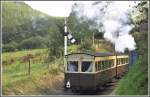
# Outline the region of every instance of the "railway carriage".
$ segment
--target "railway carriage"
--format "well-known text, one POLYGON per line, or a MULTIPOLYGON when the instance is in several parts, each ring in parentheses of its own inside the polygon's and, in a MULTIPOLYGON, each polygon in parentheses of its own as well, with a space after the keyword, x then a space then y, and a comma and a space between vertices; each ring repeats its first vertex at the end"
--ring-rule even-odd
POLYGON ((73 53, 69 54, 66 56, 65 73, 64 87, 69 89, 76 90, 95 90, 99 88, 102 85, 108 82, 114 77, 123 75, 128 69, 128 60, 129 56, 125 54, 117 54, 117 56, 112 53, 93 53, 86 52, 82 53, 73 53))

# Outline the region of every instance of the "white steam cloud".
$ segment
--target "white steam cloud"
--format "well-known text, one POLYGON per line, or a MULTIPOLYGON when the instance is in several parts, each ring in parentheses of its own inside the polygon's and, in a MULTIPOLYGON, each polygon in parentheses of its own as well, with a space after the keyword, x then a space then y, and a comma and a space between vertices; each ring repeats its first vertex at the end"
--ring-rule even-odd
POLYGON ((135 44, 136 46, 134 39, 129 33, 132 29, 134 27, 130 22, 130 18, 131 18, 129 14, 128 15, 128 10, 121 7, 117 6, 117 3, 115 3, 108 7, 108 8, 105 15, 104 14, 103 23, 105 32, 104 34, 104 38, 112 42, 115 46, 115 50, 119 52, 124 52, 126 48, 127 49, 130 50, 130 51, 135 49, 135 44))
POLYGON ((136 45, 134 41, 134 38, 130 35, 126 34, 126 35, 119 36, 115 42, 115 50, 119 52, 122 52, 126 50, 124 49, 129 49, 127 50, 131 51, 135 49, 135 45, 136 45))
MULTIPOLYGON (((136 44, 133 37, 129 33, 132 29, 134 27, 131 23, 131 15, 129 15, 129 12, 127 7, 129 7, 128 2, 129 4, 129 1, 123 2, 124 1, 109 2, 103 2, 105 1, 95 4, 87 4, 87 5, 83 3, 78 4, 78 8, 73 10, 77 13, 78 18, 79 18, 84 17, 87 19, 91 20, 95 22, 96 26, 91 25, 91 27, 97 28, 100 32, 104 32, 104 38, 107 40, 112 42, 115 46, 115 50, 118 52, 122 52, 122 53, 127 49, 130 51, 134 50, 136 45, 136 44), (126 2, 128 6, 126 6, 121 5, 121 2, 125 5, 126 2), (101 25, 103 26, 100 26, 101 25)), ((82 18, 81 22, 84 19, 82 18)), ((131 4, 131 1, 130 2, 131 4)))

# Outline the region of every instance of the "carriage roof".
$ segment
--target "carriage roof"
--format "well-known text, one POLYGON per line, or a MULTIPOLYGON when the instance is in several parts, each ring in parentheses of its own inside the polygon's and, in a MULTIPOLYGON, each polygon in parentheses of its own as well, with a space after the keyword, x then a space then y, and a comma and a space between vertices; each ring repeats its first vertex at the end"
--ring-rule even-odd
MULTIPOLYGON (((75 53, 71 53, 66 56, 77 54, 84 54, 96 57, 110 56, 114 56, 116 54, 109 52, 79 52, 75 53)), ((118 56, 123 55, 127 55, 122 53, 117 53, 117 56, 120 55, 118 56)))

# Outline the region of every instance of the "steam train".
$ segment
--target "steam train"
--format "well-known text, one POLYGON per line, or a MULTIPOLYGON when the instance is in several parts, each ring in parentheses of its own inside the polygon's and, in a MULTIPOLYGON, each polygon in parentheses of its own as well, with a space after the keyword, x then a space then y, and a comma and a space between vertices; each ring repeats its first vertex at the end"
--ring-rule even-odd
POLYGON ((115 76, 120 76, 127 72, 128 71, 129 55, 125 54, 116 54, 118 55, 111 53, 101 53, 81 52, 79 53, 73 53, 69 54, 66 56, 65 73, 64 85, 65 89, 78 90, 95 90, 99 89, 99 87, 108 82, 112 80, 112 78, 117 77, 115 76))

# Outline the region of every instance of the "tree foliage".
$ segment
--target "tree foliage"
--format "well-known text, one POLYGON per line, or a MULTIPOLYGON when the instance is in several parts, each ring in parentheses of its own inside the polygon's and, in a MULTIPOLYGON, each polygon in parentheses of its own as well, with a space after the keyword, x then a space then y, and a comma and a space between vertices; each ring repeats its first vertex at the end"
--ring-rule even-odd
MULTIPOLYGON (((56 32, 54 31, 60 32, 58 27, 57 26, 58 21, 62 20, 62 18, 52 17, 38 11, 34 10, 29 6, 23 2, 2 2, 2 35, 3 51, 7 51, 10 49, 4 50, 9 47, 10 43, 12 45, 10 46, 18 50, 27 49, 39 48, 43 48, 46 47, 48 42, 46 41, 51 41, 51 39, 47 36, 50 36, 48 35, 56 32), (13 45, 12 42, 16 43, 17 45, 18 46, 13 45)), ((53 37, 55 37, 54 35, 53 37)), ((11 49, 10 51, 12 51, 11 49)))

